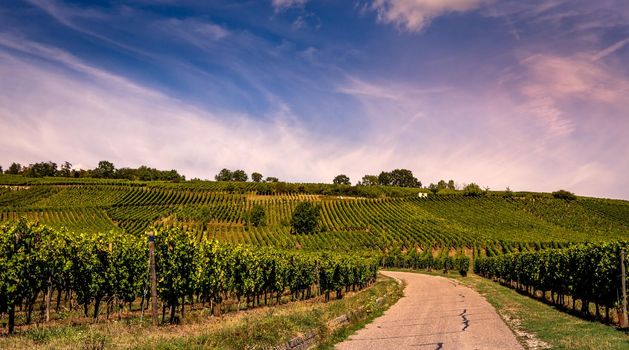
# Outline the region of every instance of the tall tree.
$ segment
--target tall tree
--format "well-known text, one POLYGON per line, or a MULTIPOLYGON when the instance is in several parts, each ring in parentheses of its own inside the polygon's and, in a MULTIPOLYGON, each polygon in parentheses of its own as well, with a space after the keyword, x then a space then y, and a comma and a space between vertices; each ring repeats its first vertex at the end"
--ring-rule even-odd
POLYGON ((215 180, 218 181, 231 181, 233 176, 233 174, 231 170, 224 168, 215 176, 215 180))
POLYGON ((61 177, 71 177, 73 174, 72 164, 67 161, 65 161, 61 166, 60 170, 58 171, 57 175, 61 177))
POLYGON ((97 167, 93 170, 93 173, 94 177, 99 178, 110 178, 108 179, 114 178, 115 172, 115 167, 113 163, 105 160, 99 162, 97 167))
POLYGON ((6 172, 6 174, 10 174, 17 175, 21 173, 22 171, 22 165, 19 163, 13 162, 9 167, 6 172))
POLYGON ((240 170, 235 170, 232 174, 232 179, 233 181, 242 182, 246 182, 248 179, 248 177, 245 171, 238 169, 240 170))
POLYGON ((275 183, 279 182, 279 179, 276 177, 267 177, 265 180, 265 182, 268 182, 275 183))
POLYGON ((379 184, 384 186, 388 186, 392 185, 393 180, 392 176, 393 175, 389 172, 382 171, 378 176, 378 182, 379 184))
POLYGON ((452 190, 456 190, 456 186, 454 181, 453 180, 449 180, 447 186, 448 189, 452 190))
POLYGON ((51 177, 56 175, 57 171, 57 164, 49 161, 50 162, 40 162, 29 165, 29 166, 25 172, 25 176, 32 177, 44 177, 48 176, 51 177))
POLYGON ((414 177, 412 171, 405 169, 396 169, 390 172, 391 180, 391 185, 395 186, 404 187, 421 187, 421 183, 418 179, 414 177))
POLYGON ((253 172, 251 175, 252 181, 256 182, 257 183, 261 182, 263 175, 262 174, 257 172, 253 172))
POLYGON ((372 175, 364 175, 361 180, 361 183, 359 184, 366 186, 374 186, 379 184, 378 176, 372 175))
POLYGON ((347 176, 343 174, 339 174, 341 175, 337 175, 333 180, 333 184, 340 185, 351 185, 350 178, 347 176))

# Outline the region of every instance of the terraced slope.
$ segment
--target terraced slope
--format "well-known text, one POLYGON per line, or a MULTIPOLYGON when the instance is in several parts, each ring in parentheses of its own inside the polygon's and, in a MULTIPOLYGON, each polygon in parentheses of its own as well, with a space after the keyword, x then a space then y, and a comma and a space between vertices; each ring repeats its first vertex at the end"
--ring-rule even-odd
POLYGON ((297 247, 312 249, 365 249, 394 247, 494 247, 499 250, 520 250, 535 244, 595 241, 629 237, 629 201, 583 198, 569 202, 538 194, 505 198, 497 194, 474 198, 457 195, 417 197, 414 192, 391 189, 381 190, 376 198, 319 194, 313 192, 335 193, 334 186, 306 185, 287 188, 269 185, 204 182, 166 183, 144 183, 112 180, 46 179, 37 181, 26 178, 22 184, 17 177, 0 176, 0 220, 5 221, 24 216, 57 227, 65 226, 76 231, 99 231, 122 230, 135 235, 142 234, 151 226, 183 226, 199 235, 239 243, 290 248, 297 247), (319 205, 322 213, 321 233, 299 237, 291 234, 289 224, 293 209, 301 201, 313 201, 319 205), (252 227, 247 220, 249 211, 256 204, 264 206, 266 214, 266 226, 252 227), (304 192, 294 192, 301 187, 304 192))

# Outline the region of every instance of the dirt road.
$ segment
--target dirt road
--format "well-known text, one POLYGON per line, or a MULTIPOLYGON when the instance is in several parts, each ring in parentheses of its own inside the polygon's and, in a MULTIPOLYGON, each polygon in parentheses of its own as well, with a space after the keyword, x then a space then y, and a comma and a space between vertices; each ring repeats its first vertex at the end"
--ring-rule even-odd
POLYGON ((511 331, 504 323, 490 304, 476 292, 445 278, 405 272, 394 272, 382 271, 385 275, 404 280, 407 284, 402 298, 381 316, 337 346, 338 350, 359 349, 433 349, 437 350, 496 349, 504 350, 523 349, 511 331))

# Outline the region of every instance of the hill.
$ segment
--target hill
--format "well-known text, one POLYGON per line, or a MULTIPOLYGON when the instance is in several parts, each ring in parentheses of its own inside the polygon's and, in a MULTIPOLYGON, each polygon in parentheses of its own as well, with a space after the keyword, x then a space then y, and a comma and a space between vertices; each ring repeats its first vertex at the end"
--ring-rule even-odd
POLYGON ((629 230, 629 201, 579 197, 573 201, 560 200, 543 193, 514 193, 508 196, 501 192, 489 192, 479 197, 466 197, 459 192, 431 195, 421 199, 417 194, 426 190, 392 187, 313 184, 215 182, 211 181, 163 182, 60 178, 27 178, 20 176, 0 175, 0 222, 24 217, 56 227, 64 227, 76 231, 122 231, 139 236, 151 226, 183 227, 199 236, 207 236, 230 242, 287 248, 322 249, 382 249, 392 247, 446 248, 453 247, 484 248, 493 247, 507 251, 549 246, 561 246, 571 242, 596 241, 627 238, 629 230), (295 235, 290 232, 290 219, 294 208, 300 201, 311 201, 320 206, 322 214, 319 233, 308 235, 295 235), (250 224, 248 214, 254 205, 262 206, 266 214, 266 225, 257 227, 250 224))

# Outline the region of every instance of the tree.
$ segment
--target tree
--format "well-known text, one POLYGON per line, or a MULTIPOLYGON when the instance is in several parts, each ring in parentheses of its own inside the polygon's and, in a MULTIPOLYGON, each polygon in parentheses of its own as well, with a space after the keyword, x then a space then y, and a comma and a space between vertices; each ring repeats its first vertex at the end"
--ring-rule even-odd
POLYGON ((235 170, 232 174, 232 179, 233 181, 242 182, 246 182, 248 179, 248 177, 245 171, 243 170, 235 170))
POLYGON ((231 181, 233 176, 233 174, 231 170, 224 168, 215 176, 215 180, 218 181, 231 181))
POLYGON ((396 169, 390 172, 391 180, 391 185, 395 186, 404 187, 421 187, 421 183, 418 179, 414 177, 412 171, 405 169, 396 169))
POLYGON ((466 186, 465 187, 463 191, 464 196, 469 196, 473 197, 477 196, 481 196, 485 193, 481 188, 480 186, 475 183, 471 183, 466 186))
POLYGON ((257 204, 252 207, 252 208, 249 214, 249 220, 250 224, 256 227, 261 226, 265 226, 266 222, 266 213, 264 207, 261 205, 257 204))
POLYGON ((268 177, 264 180, 267 182, 271 182, 275 183, 279 182, 279 179, 276 177, 268 177))
POLYGON ((73 174, 72 164, 67 161, 66 161, 61 165, 61 169, 58 171, 57 175, 61 177, 71 177, 73 174))
POLYGON ((17 163, 13 162, 9 167, 6 172, 6 174, 10 174, 17 175, 21 173, 22 171, 22 167, 20 163, 17 163))
POLYGON ((261 182, 263 175, 262 174, 257 172, 253 172, 251 175, 252 181, 256 182, 257 183, 261 182))
POLYGON ((560 190, 558 191, 552 192, 553 197, 557 199, 562 199, 568 201, 576 200, 577 198, 575 194, 571 192, 564 190, 560 190))
POLYGON ((437 185, 433 183, 431 183, 428 187, 428 189, 434 194, 438 194, 436 193, 440 190, 439 189, 438 185, 437 185))
POLYGON ((384 186, 388 186, 392 185, 392 180, 393 182, 392 176, 390 172, 386 172, 382 171, 378 176, 378 182, 379 184, 384 186))
POLYGON ((361 185, 368 186, 374 186, 379 184, 378 176, 372 175, 364 175, 361 181, 361 185))
POLYGON ((113 163, 108 161, 103 160, 99 162, 97 167, 93 170, 93 176, 97 178, 114 178, 115 172, 115 167, 113 163))
POLYGON ((302 234, 309 234, 315 232, 316 228, 317 228, 320 215, 319 207, 310 202, 300 202, 296 207, 293 213, 291 221, 291 225, 295 233, 302 234))
POLYGON ((333 180, 333 184, 340 185, 351 185, 349 177, 343 174, 339 174, 341 175, 337 175, 333 180))
POLYGON ((506 187, 506 189, 504 193, 504 198, 511 198, 513 197, 513 193, 511 189, 508 187, 506 187))
POLYGON ((3 169, 1 165, 0 168, 0 174, 3 174, 3 169))
POLYGON ((55 176, 57 172, 57 164, 49 161, 50 162, 41 162, 29 165, 25 172, 25 176, 32 177, 38 177, 55 176))
POLYGON ((456 190, 455 182, 453 180, 449 180, 447 186, 448 189, 451 190, 456 190))
POLYGON ((437 184, 437 186, 438 190, 442 190, 447 188, 447 184, 444 180, 440 180, 437 184))

